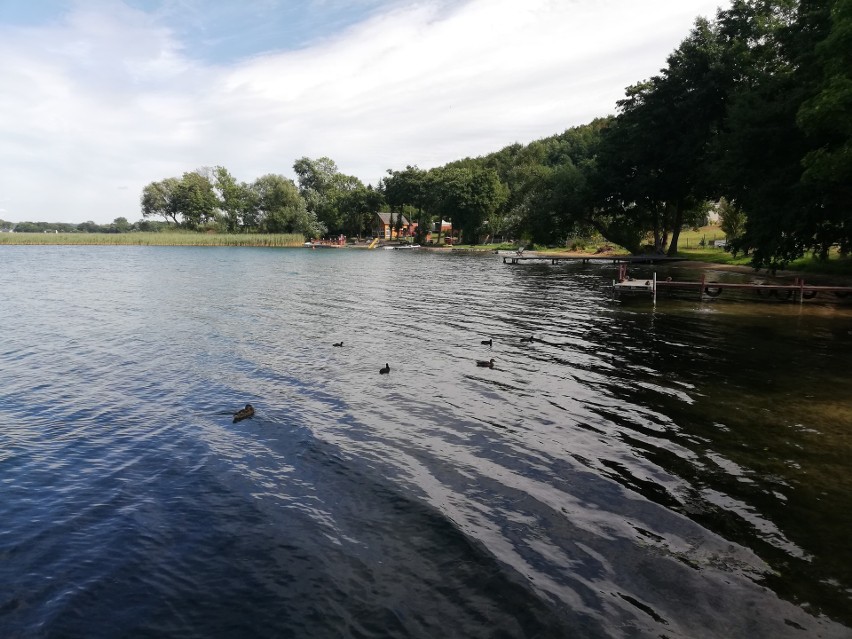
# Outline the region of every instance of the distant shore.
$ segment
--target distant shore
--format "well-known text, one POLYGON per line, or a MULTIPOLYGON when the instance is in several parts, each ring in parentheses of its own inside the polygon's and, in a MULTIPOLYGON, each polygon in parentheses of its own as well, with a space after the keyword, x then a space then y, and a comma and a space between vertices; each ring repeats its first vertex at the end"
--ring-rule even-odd
MULTIPOLYGON (((303 248, 306 240, 299 234, 225 234, 178 232, 141 232, 106 234, 94 233, 7 233, 0 233, 0 246, 70 245, 75 246, 218 246, 274 248, 303 248)), ((739 258, 736 263, 730 263, 732 256, 717 248, 719 261, 714 261, 717 256, 706 251, 696 255, 699 259, 690 259, 690 249, 679 254, 687 260, 679 264, 689 268, 723 270, 781 278, 791 278, 800 277, 812 282, 827 281, 852 283, 852 261, 835 258, 825 264, 806 258, 796 261, 787 269, 769 273, 765 269, 757 270, 745 263, 746 258, 739 258)), ((447 245, 428 244, 420 246, 424 250, 442 252, 498 253, 512 251, 508 247, 489 245, 447 245)), ((527 255, 539 254, 550 257, 588 257, 598 255, 619 255, 617 250, 602 252, 598 249, 579 251, 550 249, 539 251, 528 251, 527 255)), ((362 241, 335 248, 368 249, 368 242, 362 241)), ((394 244, 386 241, 373 250, 394 244)))
POLYGON ((258 247, 301 247, 305 243, 302 234, 228 234, 185 232, 139 232, 117 233, 0 233, 0 245, 117 245, 140 246, 235 246, 258 247))

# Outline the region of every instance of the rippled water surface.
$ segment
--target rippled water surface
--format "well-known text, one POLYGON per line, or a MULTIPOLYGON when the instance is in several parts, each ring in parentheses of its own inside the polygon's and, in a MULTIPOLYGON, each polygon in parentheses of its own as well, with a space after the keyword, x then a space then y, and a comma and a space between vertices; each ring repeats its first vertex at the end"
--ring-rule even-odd
POLYGON ((0 248, 0 637, 852 637, 852 307, 819 303, 612 299, 606 287, 615 273, 611 265, 503 265, 497 256, 425 252, 281 249, 13 246, 0 248), (233 424, 230 414, 250 401, 255 417, 233 424), (494 357, 494 369, 475 365, 494 357))

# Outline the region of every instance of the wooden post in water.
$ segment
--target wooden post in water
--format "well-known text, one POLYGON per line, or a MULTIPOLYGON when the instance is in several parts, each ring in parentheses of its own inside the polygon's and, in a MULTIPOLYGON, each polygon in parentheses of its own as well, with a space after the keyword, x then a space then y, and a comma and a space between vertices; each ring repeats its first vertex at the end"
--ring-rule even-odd
POLYGON ((656 304, 657 294, 657 275, 655 271, 653 274, 652 292, 653 298, 653 303, 656 304))
POLYGON ((702 273, 700 283, 699 296, 699 300, 703 300, 703 294, 705 286, 705 282, 706 274, 702 273))

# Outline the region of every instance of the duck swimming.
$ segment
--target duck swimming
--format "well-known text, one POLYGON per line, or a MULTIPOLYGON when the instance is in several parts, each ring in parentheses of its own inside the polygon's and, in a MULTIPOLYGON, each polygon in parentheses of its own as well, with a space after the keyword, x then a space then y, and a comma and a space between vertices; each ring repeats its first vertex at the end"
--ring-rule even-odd
POLYGON ((343 345, 343 341, 337 343, 333 343, 333 347, 342 347, 343 345))
POLYGON ((381 373, 379 374, 389 374, 390 370, 389 364, 386 363, 385 367, 381 368, 379 372, 381 373))
POLYGON ((523 337, 519 340, 522 342, 532 342, 536 339, 531 335, 530 337, 526 338, 523 337))
POLYGON ((490 339, 486 340, 482 340, 481 343, 483 345, 493 346, 493 339, 490 339))
POLYGON ((487 361, 481 360, 476 361, 477 365, 477 366, 482 367, 494 368, 494 362, 495 360, 493 358, 487 361))
POLYGON ((244 408, 234 413, 233 424, 243 420, 254 416, 255 412, 251 404, 246 404, 244 408))

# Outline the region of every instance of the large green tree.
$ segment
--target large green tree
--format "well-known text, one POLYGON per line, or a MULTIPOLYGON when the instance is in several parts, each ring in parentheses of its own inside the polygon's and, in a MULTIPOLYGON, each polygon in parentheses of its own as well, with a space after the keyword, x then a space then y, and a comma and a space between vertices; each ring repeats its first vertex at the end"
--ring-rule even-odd
POLYGON ((656 250, 661 251, 667 246, 670 256, 677 252, 679 233, 688 218, 714 189, 706 174, 711 144, 725 113, 725 97, 730 84, 730 77, 721 66, 721 44, 716 24, 700 17, 688 36, 670 56, 660 74, 628 88, 624 99, 618 102, 620 114, 604 134, 603 147, 597 165, 599 176, 598 185, 603 186, 599 218, 631 218, 629 226, 643 227, 654 234, 656 250))
POLYGON ((830 2, 804 0, 737 0, 730 9, 719 14, 719 32, 723 40, 726 67, 733 72, 734 84, 727 101, 726 119, 716 141, 716 170, 721 192, 747 214, 745 232, 735 244, 737 248, 753 248, 753 264, 775 269, 811 250, 825 250, 832 240, 823 233, 826 211, 818 190, 803 179, 803 163, 812 145, 796 121, 802 106, 818 93, 822 75, 815 48, 828 34, 830 22, 830 2))
POLYGON ((438 199, 441 213, 452 220, 454 228, 460 229, 464 241, 473 244, 479 243, 480 235, 485 231, 483 227, 488 218, 508 198, 508 190, 498 177, 495 170, 473 167, 450 167, 436 173, 438 199))
POLYGON ((213 186, 218 198, 218 203, 222 224, 227 232, 233 233, 250 226, 252 212, 255 206, 254 193, 249 185, 243 182, 239 182, 225 167, 216 166, 212 171, 213 186))
POLYGON ((160 216, 175 223, 195 230, 213 219, 218 208, 219 201, 207 176, 200 171, 184 173, 181 179, 167 178, 159 182, 150 183, 143 188, 141 203, 143 217, 160 216))
POLYGON ((344 195, 365 186, 358 178, 342 174, 333 160, 327 157, 315 159, 303 157, 295 161, 293 168, 297 176, 300 192, 305 201, 308 210, 333 234, 344 232, 346 223, 346 212, 341 206, 344 195))
POLYGON ((325 229, 313 212, 308 211, 299 190, 293 181, 281 175, 269 174, 255 180, 251 187, 253 205, 250 220, 253 227, 262 232, 273 233, 302 233, 306 238, 319 237, 325 233, 325 229))
POLYGON ((810 148, 802 160, 804 170, 801 181, 815 192, 817 202, 823 214, 816 238, 822 256, 826 255, 828 246, 836 243, 843 254, 849 254, 852 249, 852 0, 837 0, 832 7, 830 29, 825 39, 815 46, 815 66, 820 72, 815 93, 801 104, 797 113, 797 123, 805 134, 810 148))
POLYGON ((598 119, 587 125, 571 128, 558 135, 531 143, 524 149, 511 149, 514 166, 504 173, 511 193, 498 226, 537 243, 552 245, 564 244, 568 237, 585 233, 594 226, 592 213, 596 212, 590 201, 590 177, 593 173, 602 131, 609 123, 609 119, 598 119))
POLYGON ((160 181, 150 183, 143 188, 141 199, 141 210, 144 218, 155 217, 162 217, 166 222, 170 221, 177 225, 181 224, 178 218, 181 212, 178 204, 177 191, 180 180, 176 178, 167 178, 160 181))
POLYGON ((197 229, 213 220, 219 205, 219 201, 212 184, 207 175, 201 171, 185 172, 182 178, 178 183, 174 194, 176 206, 183 219, 183 224, 190 229, 197 229))

